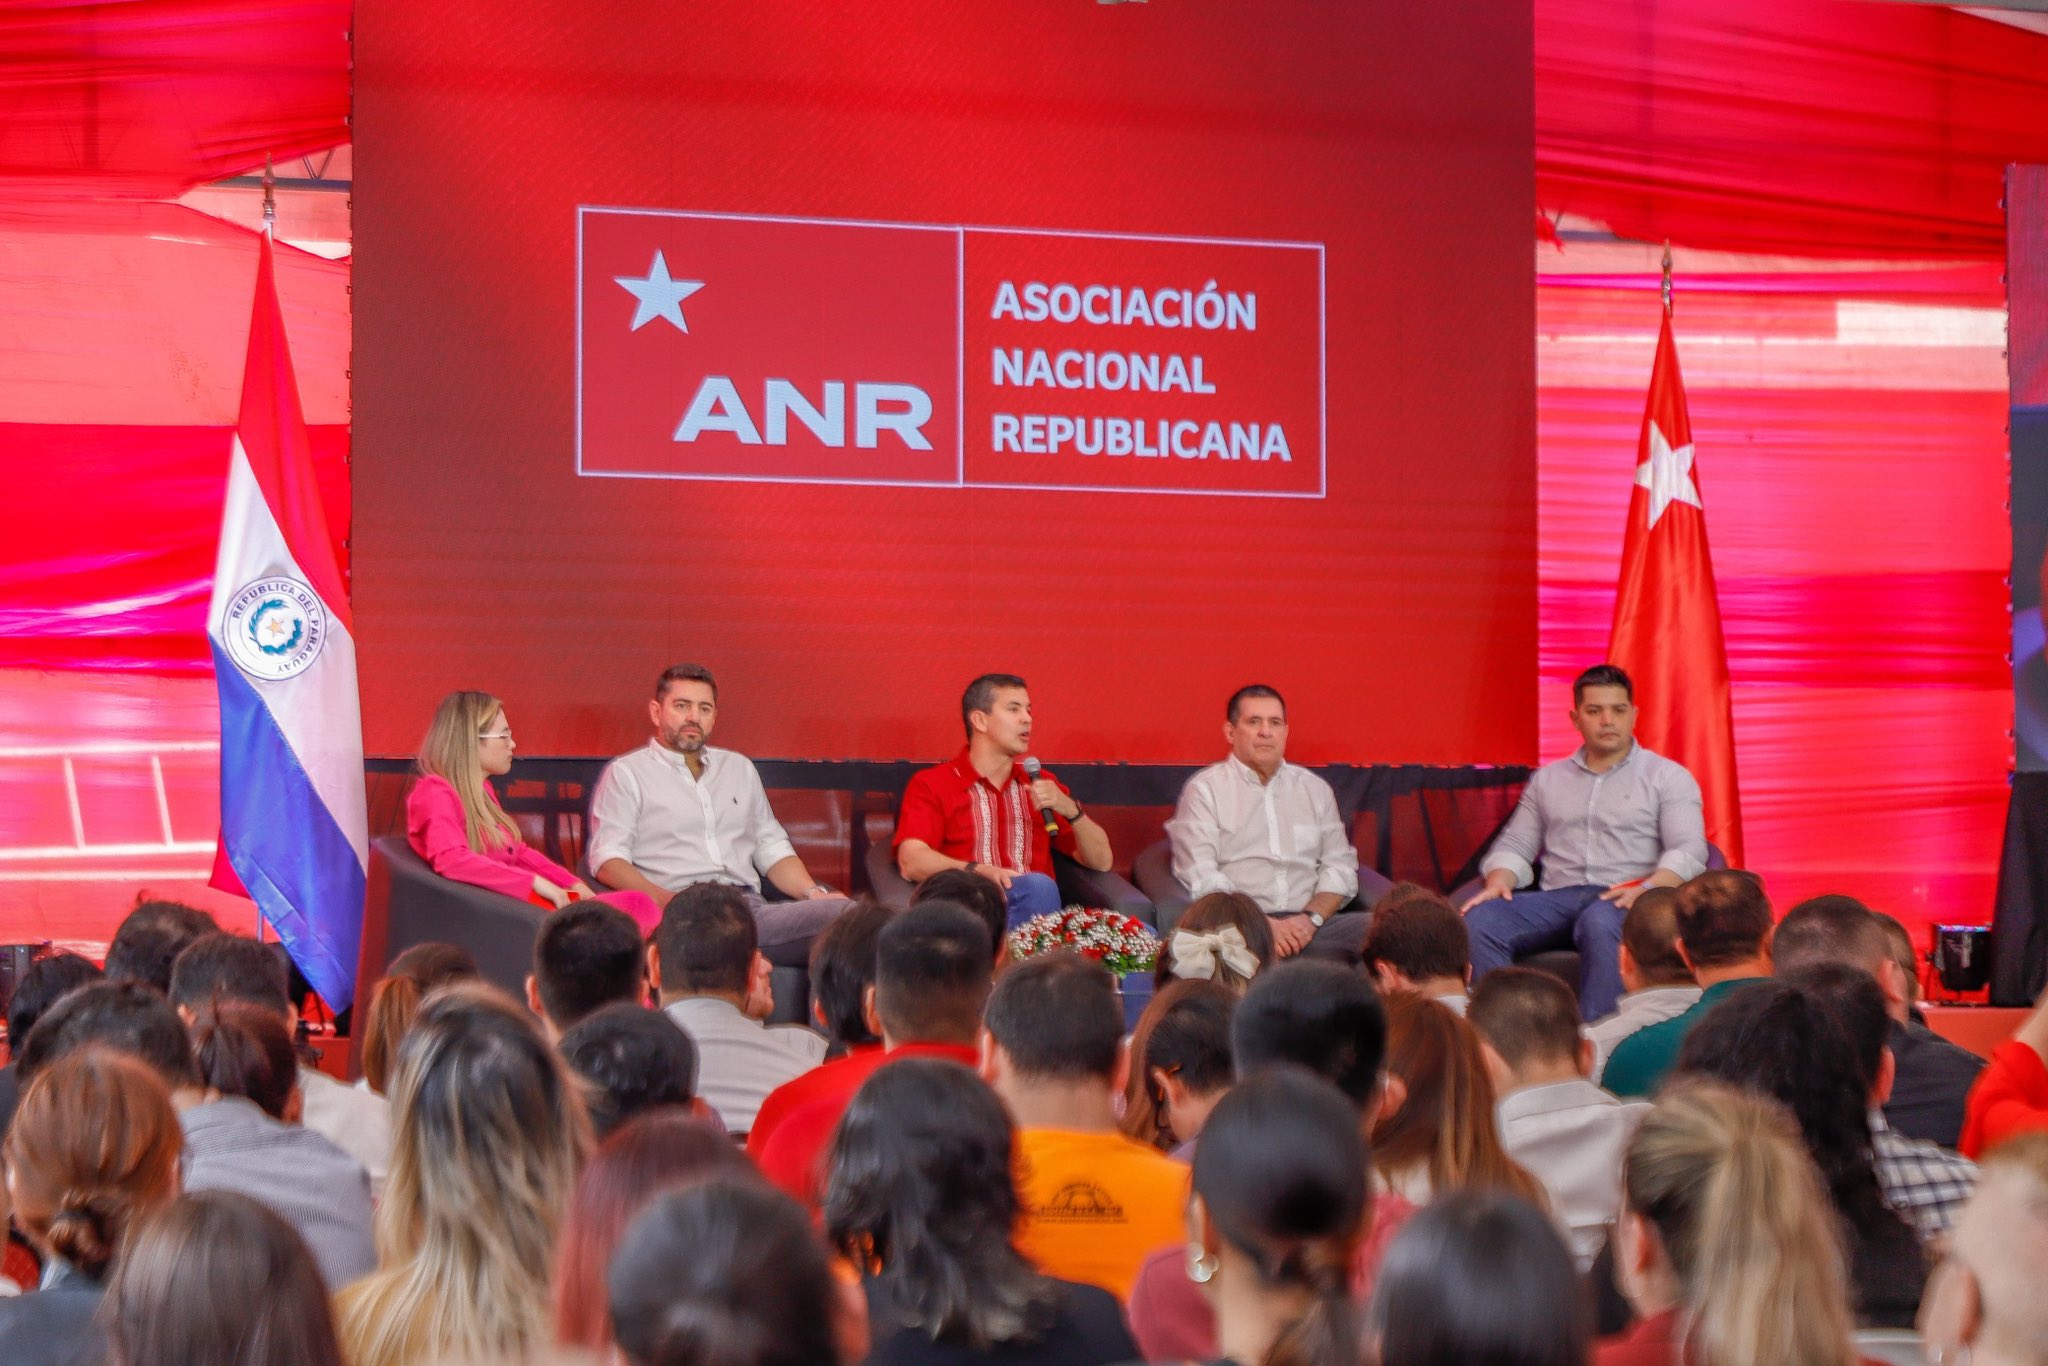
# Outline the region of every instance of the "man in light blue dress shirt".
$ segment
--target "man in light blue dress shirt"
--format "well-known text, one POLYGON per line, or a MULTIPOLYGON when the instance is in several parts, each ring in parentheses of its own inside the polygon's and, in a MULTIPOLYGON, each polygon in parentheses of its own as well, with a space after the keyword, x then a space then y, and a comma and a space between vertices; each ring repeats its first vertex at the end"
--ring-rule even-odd
POLYGON ((1634 742, 1636 714, 1630 678, 1615 665, 1601 663, 1576 679, 1571 720, 1585 742, 1574 754, 1538 769, 1481 866, 1485 886, 1461 908, 1466 914, 1474 983, 1523 954, 1576 946, 1582 961, 1581 1018, 1593 1021, 1613 1012, 1623 989, 1617 964, 1622 921, 1638 895, 1651 886, 1677 886, 1705 869, 1707 852, 1699 784, 1683 766, 1634 742))

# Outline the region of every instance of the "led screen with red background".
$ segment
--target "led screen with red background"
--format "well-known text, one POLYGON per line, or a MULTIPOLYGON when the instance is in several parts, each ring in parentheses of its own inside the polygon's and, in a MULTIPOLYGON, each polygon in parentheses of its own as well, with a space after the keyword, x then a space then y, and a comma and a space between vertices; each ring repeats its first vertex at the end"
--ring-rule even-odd
POLYGON ((369 753, 410 754, 439 695, 465 685, 504 695, 524 754, 608 754, 646 733, 641 701, 664 664, 699 659, 719 672, 728 713, 720 737, 763 757, 899 759, 956 745, 960 685, 986 669, 1029 677, 1048 758, 1185 764, 1215 756, 1222 699, 1243 681, 1270 681, 1290 697, 1296 757, 1318 762, 1524 762, 1535 756, 1535 524, 1530 17, 1526 7, 1199 3, 601 5, 365 0, 356 9, 353 592, 369 753), (995 351, 1009 351, 1204 359, 1203 386, 1145 390, 999 385, 995 351), (1002 284, 1141 289, 1146 320, 1103 322, 1003 312, 1002 284), (1167 327, 1211 287, 1257 298, 1255 326, 1167 327), (1101 419, 1150 449, 1076 450, 1101 419))

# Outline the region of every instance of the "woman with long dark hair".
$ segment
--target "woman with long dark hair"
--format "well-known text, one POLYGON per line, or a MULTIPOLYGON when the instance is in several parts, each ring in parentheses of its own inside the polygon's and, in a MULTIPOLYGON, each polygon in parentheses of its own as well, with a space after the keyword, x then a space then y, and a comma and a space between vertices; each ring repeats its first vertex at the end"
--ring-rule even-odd
POLYGON ((1355 1254, 1370 1203, 1369 1161, 1356 1106, 1328 1082, 1303 1070, 1285 1067, 1261 1072, 1236 1086, 1218 1103, 1204 1127, 1195 1156, 1188 1219, 1187 1270, 1215 1311, 1217 1343, 1224 1360, 1237 1366, 1355 1366, 1362 1358, 1360 1326, 1351 1291, 1355 1254))
POLYGON ((1383 1109, 1370 1134, 1376 1173, 1385 1187, 1420 1205, 1452 1190, 1499 1189, 1540 1206, 1546 1201, 1540 1184, 1506 1152, 1498 1127, 1495 1090, 1475 1031, 1465 1020, 1438 1002, 1399 992, 1384 999, 1388 1029, 1387 1072, 1401 1083, 1398 1103, 1383 1109))
POLYGON ((758 1180, 716 1180, 659 1197, 631 1222, 612 1261, 607 1275, 608 1299, 619 1355, 630 1366, 836 1366, 861 1359, 864 1337, 857 1312, 841 1293, 807 1215, 792 1199, 758 1180))
POLYGON ((1118 1127, 1131 1138, 1191 1159, 1194 1141, 1212 1109, 1233 1082, 1231 1023, 1239 993, 1216 981, 1172 981, 1152 999, 1140 1017, 1129 1044, 1130 1068, 1118 1127))
POLYGON ((1038 1273, 1017 1250, 1013 1235, 1020 1210, 1013 1175, 1013 1130, 1007 1113, 993 1092, 966 1067, 942 1060, 906 1059, 880 1069, 857 1092, 837 1129, 824 1212, 829 1241, 865 1278, 873 1343, 868 1366, 996 1361, 1084 1366, 1128 1360, 1136 1355, 1116 1299, 1100 1288, 1057 1280, 1038 1273))
POLYGON ((1469 1190, 1448 1194, 1409 1220, 1395 1237, 1378 1272, 1366 1316, 1366 1335, 1384 1366, 1585 1366, 1587 1331, 1575 1260, 1549 1217, 1523 1199, 1504 1192, 1469 1190))
POLYGON ((1929 1269, 1915 1233, 1885 1202, 1873 1164, 1866 1084, 1858 1069, 1853 1045, 1835 1016, 1820 1000, 1797 987, 1776 981, 1761 981, 1744 986, 1713 1007, 1686 1036, 1672 1075, 1713 1078, 1780 1102, 1792 1114, 1843 1231, 1853 1297, 1859 1320, 1876 1327, 1912 1327, 1929 1269))
POLYGON ((557 1343, 601 1352, 613 1345, 605 1287, 606 1270, 624 1232, 636 1214, 661 1194, 718 1177, 742 1179, 759 1174, 726 1134, 680 1107, 663 1107, 631 1119, 601 1144, 578 1178, 556 1258, 552 1299, 557 1343))

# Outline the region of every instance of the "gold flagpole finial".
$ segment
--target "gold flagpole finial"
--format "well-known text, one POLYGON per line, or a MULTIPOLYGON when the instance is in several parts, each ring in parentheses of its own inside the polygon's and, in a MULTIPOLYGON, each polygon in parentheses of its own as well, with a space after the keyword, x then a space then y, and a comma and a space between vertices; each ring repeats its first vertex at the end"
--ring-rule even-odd
POLYGON ((1672 308, 1672 255, 1670 243, 1668 239, 1664 245, 1662 260, 1662 275, 1661 294, 1663 309, 1669 314, 1672 308))
POLYGON ((275 198, 275 180, 271 157, 266 155, 262 186, 263 194, 262 211, 264 232, 274 237, 276 211, 275 198))

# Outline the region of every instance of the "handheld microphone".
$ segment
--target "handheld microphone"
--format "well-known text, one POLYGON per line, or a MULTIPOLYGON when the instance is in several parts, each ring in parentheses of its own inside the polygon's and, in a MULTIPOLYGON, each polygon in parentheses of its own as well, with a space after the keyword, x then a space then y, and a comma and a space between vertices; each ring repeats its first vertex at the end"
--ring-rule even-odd
MULTIPOLYGON (((1054 811, 1049 807, 1040 807, 1044 828, 1049 837, 1058 837, 1058 826, 1054 811)), ((1027 756, 1021 762, 1027 778, 1035 782, 1039 778, 1041 767, 1039 760, 1034 756, 1027 756)))

